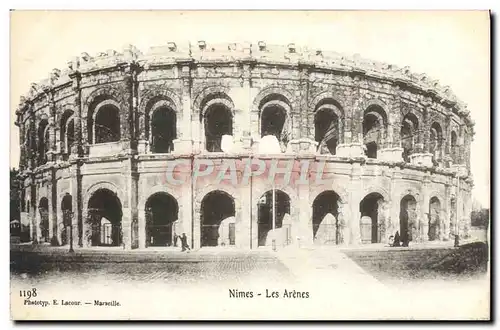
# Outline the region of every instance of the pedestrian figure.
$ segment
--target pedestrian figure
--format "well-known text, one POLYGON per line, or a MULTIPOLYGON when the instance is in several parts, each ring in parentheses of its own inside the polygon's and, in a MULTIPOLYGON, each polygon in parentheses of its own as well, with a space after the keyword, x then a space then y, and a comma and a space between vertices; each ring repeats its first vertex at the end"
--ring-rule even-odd
POLYGON ((404 247, 408 247, 409 245, 409 236, 407 233, 402 239, 402 246, 404 247))
POLYGON ((394 236, 392 235, 390 235, 388 239, 388 243, 390 247, 392 247, 394 243, 394 236))
POLYGON ((399 247, 400 245, 401 238, 400 237, 399 231, 396 231, 396 233, 394 238, 393 245, 391 246, 395 247, 399 247))
POLYGON ((454 238, 454 247, 459 247, 459 235, 456 235, 455 233, 454 238))
POLYGON ((185 249, 190 250, 190 248, 187 242, 187 237, 185 233, 183 233, 181 237, 182 252, 186 251, 187 250, 185 249))
POLYGON ((177 247, 177 243, 179 236, 176 234, 174 234, 174 247, 177 247))

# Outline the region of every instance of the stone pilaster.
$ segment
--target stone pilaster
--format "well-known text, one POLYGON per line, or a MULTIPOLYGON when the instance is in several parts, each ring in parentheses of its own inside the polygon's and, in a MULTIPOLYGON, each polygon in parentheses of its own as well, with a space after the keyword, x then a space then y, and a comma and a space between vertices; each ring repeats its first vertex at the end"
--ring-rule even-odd
POLYGON ((137 74, 135 67, 132 63, 128 63, 124 70, 124 74, 123 87, 124 95, 122 95, 122 108, 120 112, 120 139, 125 153, 130 153, 130 150, 135 148, 133 141, 135 140, 135 113, 134 105, 136 98, 136 90, 137 74))
MULTIPOLYGON (((292 241, 296 244, 300 244, 301 247, 313 246, 313 229, 312 208, 312 204, 310 200, 310 190, 308 184, 300 184, 295 187, 298 191, 298 196, 300 203, 298 219, 293 223, 297 225, 297 229, 295 232, 295 237, 292 237, 292 241), (297 243, 297 237, 299 240, 297 243)), ((310 159, 310 163, 314 160, 310 159)))
POLYGON ((192 107, 191 84, 192 84, 191 77, 191 71, 190 62, 181 64, 179 69, 182 82, 182 115, 181 128, 178 124, 178 138, 174 142, 174 152, 183 155, 190 155, 193 150, 193 126, 191 121, 192 119, 192 107))
POLYGON ((38 218, 37 213, 38 213, 37 196, 37 187, 35 183, 35 175, 32 173, 30 183, 30 194, 31 202, 30 200, 31 207, 30 214, 31 220, 31 239, 34 245, 39 243, 40 231, 38 218))
MULTIPOLYGON (((70 188, 72 199, 72 204, 73 216, 71 220, 73 244, 73 248, 82 247, 86 247, 90 246, 90 241, 83 237, 89 228, 87 228, 87 212, 85 212, 85 219, 82 200, 82 178, 79 162, 73 161, 70 167, 70 173, 71 177, 70 184, 70 188)), ((88 206, 89 205, 84 205, 86 211, 88 206)), ((72 238, 68 237, 68 241, 72 238)))
POLYGON ((429 205, 431 196, 429 195, 430 177, 430 172, 426 172, 422 184, 421 193, 422 191, 422 202, 420 206, 421 210, 420 211, 421 216, 420 217, 421 224, 420 225, 421 230, 420 235, 423 241, 425 242, 429 240, 429 236, 428 235, 429 231, 430 209, 429 205))
POLYGON ((123 240, 122 242, 124 249, 129 250, 139 245, 138 240, 136 245, 134 238, 139 236, 138 227, 139 229, 138 220, 138 177, 136 163, 132 156, 123 161, 123 167, 122 171, 124 178, 124 182, 126 185, 126 192, 125 201, 123 201, 122 216, 122 236, 123 240))
POLYGON ((57 173, 55 168, 51 168, 51 182, 49 192, 49 218, 52 223, 49 227, 52 229, 49 233, 50 238, 52 244, 56 245, 60 245, 61 242, 60 237, 60 231, 58 213, 58 209, 60 209, 60 205, 58 208, 57 189, 57 179, 56 175, 57 173))
POLYGON ((443 158, 445 167, 449 167, 451 164, 452 159, 451 158, 451 115, 447 115, 445 119, 444 136, 443 135, 444 153, 443 158))
POLYGON ((347 190, 349 194, 349 201, 348 203, 350 211, 350 218, 348 224, 349 229, 350 233, 349 244, 355 246, 361 244, 361 238, 360 225, 361 213, 359 208, 359 204, 363 197, 363 192, 361 178, 360 174, 361 168, 359 163, 353 163, 352 165, 351 182, 347 190))
MULTIPOLYGON (((238 188, 240 192, 241 196, 241 204, 240 215, 238 219, 236 219, 240 221, 236 225, 236 230, 238 234, 236 237, 236 243, 238 247, 245 249, 252 249, 252 239, 251 241, 252 233, 252 187, 251 180, 249 180, 249 184, 243 185, 238 188)), ((251 160, 250 158, 243 158, 241 163, 245 164, 244 169, 251 160)), ((243 174, 238 172, 239 178, 241 178, 243 174)))
POLYGON ((309 109, 309 82, 310 68, 309 64, 302 63, 304 64, 299 64, 300 86, 299 107, 301 115, 300 116, 300 135, 296 138, 306 138, 314 140, 314 122, 309 122, 309 118, 308 114, 313 110, 309 109))
POLYGON ((342 201, 338 201, 338 209, 337 222, 338 226, 337 227, 339 232, 338 236, 339 240, 338 244, 344 246, 348 245, 350 240, 351 234, 351 230, 349 226, 348 222, 351 217, 350 216, 349 207, 347 203, 342 201))
POLYGON ((83 156, 84 150, 83 151, 82 130, 82 125, 81 121, 82 115, 82 101, 80 84, 81 82, 81 74, 77 71, 72 71, 69 76, 72 80, 72 87, 75 94, 74 101, 75 106, 76 104, 76 109, 73 115, 74 119, 74 142, 72 146, 71 155, 70 157, 73 158, 83 156))
POLYGON ((47 160, 50 162, 55 162, 57 159, 58 148, 57 133, 58 124, 57 121, 56 108, 52 91, 49 95, 50 98, 48 102, 49 104, 49 110, 50 114, 49 123, 49 140, 48 142, 50 147, 47 153, 47 160))
POLYGON ((390 235, 395 235, 397 230, 401 236, 400 219, 400 205, 401 201, 398 195, 399 190, 398 188, 402 177, 401 168, 398 166, 392 170, 392 173, 390 187, 390 193, 392 197, 390 210, 387 212, 390 212, 390 221, 388 225, 387 232, 390 235))
POLYGON ((199 227, 201 221, 200 217, 194 217, 196 198, 193 191, 192 180, 192 175, 191 171, 193 158, 187 158, 189 161, 189 166, 185 167, 176 167, 177 171, 180 168, 184 168, 186 171, 181 173, 182 178, 184 178, 181 189, 181 200, 179 204, 180 209, 178 214, 182 215, 179 227, 181 231, 180 234, 185 233, 188 237, 188 242, 192 248, 200 248, 200 238, 195 239, 195 229, 199 227))
MULTIPOLYGON (((60 204, 61 201, 59 201, 55 199, 57 202, 55 206, 56 206, 55 212, 56 216, 57 230, 57 234, 56 232, 55 237, 59 245, 65 245, 68 243, 69 237, 66 238, 66 242, 63 242, 63 232, 67 230, 64 226, 64 216, 63 211, 60 204)), ((57 188, 56 190, 56 195, 57 193, 57 188)))

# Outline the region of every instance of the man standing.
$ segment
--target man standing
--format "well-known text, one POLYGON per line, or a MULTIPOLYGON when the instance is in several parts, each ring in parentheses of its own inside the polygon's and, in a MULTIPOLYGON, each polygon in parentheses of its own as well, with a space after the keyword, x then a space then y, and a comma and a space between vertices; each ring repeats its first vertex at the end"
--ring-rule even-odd
POLYGON ((190 248, 187 242, 187 237, 185 233, 182 233, 181 240, 182 252, 186 251, 187 250, 185 249, 190 250, 190 248))

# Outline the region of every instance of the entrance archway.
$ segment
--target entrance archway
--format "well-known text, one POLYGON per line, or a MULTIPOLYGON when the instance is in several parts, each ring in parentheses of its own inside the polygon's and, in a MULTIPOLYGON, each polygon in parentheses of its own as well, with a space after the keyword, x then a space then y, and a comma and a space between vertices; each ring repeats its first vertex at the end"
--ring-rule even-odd
POLYGON ((149 197, 146 203, 146 239, 147 246, 172 246, 176 243, 180 243, 174 240, 174 235, 182 234, 176 232, 175 223, 178 219, 178 203, 174 197, 164 192, 159 192, 149 197))
POLYGON ((91 241, 91 246, 120 246, 122 243, 122 229, 121 225, 122 215, 122 207, 120 201, 114 192, 104 188, 98 190, 93 194, 88 203, 88 221, 91 228, 90 237, 86 237, 91 241))
POLYGON ((41 236, 42 242, 49 242, 50 238, 49 237, 49 213, 48 200, 46 197, 42 197, 39 202, 39 206, 38 206, 40 214, 40 224, 39 224, 41 232, 41 236))
POLYGON ((363 199, 360 203, 360 209, 361 215, 360 224, 361 240, 363 244, 376 243, 380 243, 383 235, 384 235, 384 224, 382 210, 382 205, 384 201, 383 196, 378 193, 371 193, 366 196, 363 199))
POLYGON ((417 204, 416 199, 411 195, 406 195, 401 199, 400 206, 400 231, 401 241, 405 243, 405 240, 411 241, 416 238, 414 235, 414 231, 417 226, 417 215, 416 217, 417 204))
POLYGON ((437 240, 439 235, 439 229, 441 221, 440 216, 441 211, 441 207, 439 199, 437 197, 433 197, 430 199, 429 206, 429 226, 428 237, 429 241, 437 240))
POLYGON ((235 206, 233 197, 222 191, 218 190, 208 193, 203 199, 201 205, 201 247, 208 246, 220 246, 235 245, 235 206))
POLYGON ((340 201, 339 195, 333 191, 324 191, 316 197, 313 203, 313 236, 315 244, 328 245, 342 244, 342 229, 339 222, 338 215, 338 204, 340 201))
POLYGON ((261 196, 258 203, 258 246, 271 246, 273 234, 277 244, 281 244, 288 245, 291 240, 291 230, 290 207, 290 197, 284 192, 280 190, 275 190, 275 210, 276 214, 275 221, 275 230, 274 234, 272 233, 273 223, 273 191, 268 191, 261 196))

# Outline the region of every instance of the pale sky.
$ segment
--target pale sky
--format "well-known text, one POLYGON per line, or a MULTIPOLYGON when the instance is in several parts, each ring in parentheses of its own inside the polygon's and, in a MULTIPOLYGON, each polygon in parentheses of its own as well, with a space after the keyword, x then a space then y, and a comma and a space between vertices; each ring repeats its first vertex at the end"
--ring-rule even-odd
POLYGON ((65 68, 68 60, 85 52, 91 55, 111 49, 121 50, 124 44, 133 44, 145 52, 151 46, 164 45, 169 41, 179 42, 204 40, 209 43, 250 41, 254 43, 263 40, 270 44, 290 44, 350 54, 359 54, 364 58, 395 64, 401 67, 409 66, 414 73, 425 73, 442 84, 450 86, 459 99, 466 103, 476 124, 471 156, 471 163, 475 186, 473 195, 485 206, 489 206, 490 176, 490 78, 489 17, 486 11, 464 12, 356 12, 300 11, 278 12, 214 12, 123 11, 117 12, 94 11, 78 12, 25 12, 17 11, 11 13, 11 145, 10 166, 17 167, 19 160, 18 131, 14 124, 14 115, 20 96, 27 92, 31 83, 47 78, 53 68, 65 68))

